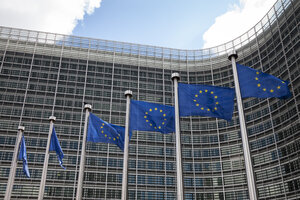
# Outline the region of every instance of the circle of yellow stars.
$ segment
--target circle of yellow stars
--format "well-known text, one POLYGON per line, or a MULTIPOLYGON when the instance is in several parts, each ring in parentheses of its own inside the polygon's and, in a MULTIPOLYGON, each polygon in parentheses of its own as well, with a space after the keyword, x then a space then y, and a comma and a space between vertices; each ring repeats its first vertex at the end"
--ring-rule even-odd
POLYGON ((159 109, 155 107, 156 108, 151 108, 147 111, 145 113, 144 118, 146 122, 147 123, 152 127, 155 129, 160 129, 165 125, 167 120, 166 117, 166 113, 164 113, 162 109, 159 109), (159 123, 158 126, 156 126, 153 124, 152 123, 149 119, 149 114, 153 112, 157 112, 161 113, 162 117, 163 115, 163 119, 160 125, 159 123))
MULTIPOLYGON (((265 92, 267 91, 271 93, 273 93, 276 89, 279 90, 281 89, 281 87, 279 84, 276 88, 275 90, 275 88, 267 89, 267 88, 262 86, 262 84, 258 81, 260 81, 258 75, 261 73, 257 71, 256 73, 257 77, 256 75, 255 80, 258 82, 257 85, 258 88, 262 88, 260 89, 265 92)), ((286 82, 282 81, 283 84, 286 84, 284 83, 286 82)))
POLYGON ((194 97, 196 98, 192 101, 194 101, 196 106, 200 108, 202 111, 213 112, 218 110, 217 106, 219 105, 218 98, 218 96, 212 91, 210 91, 206 89, 204 90, 199 90, 199 94, 195 94, 194 97), (198 100, 196 99, 202 95, 203 94, 208 94, 212 95, 213 98, 215 103, 214 104, 214 108, 212 109, 199 104, 198 100))
MULTIPOLYGON (((117 137, 112 137, 107 135, 109 134, 105 133, 104 129, 103 129, 105 125, 105 123, 102 123, 100 129, 101 133, 103 134, 106 139, 107 137, 110 141, 112 138, 113 141, 117 141, 115 140, 120 138, 120 135, 119 132, 117 137)), ((111 135, 110 133, 109 135, 111 135)))

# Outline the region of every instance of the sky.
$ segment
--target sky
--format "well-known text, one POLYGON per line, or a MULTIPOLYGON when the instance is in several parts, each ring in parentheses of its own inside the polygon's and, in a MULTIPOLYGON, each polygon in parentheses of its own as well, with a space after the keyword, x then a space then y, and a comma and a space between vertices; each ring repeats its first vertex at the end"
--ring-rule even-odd
POLYGON ((256 24, 270 9, 277 0, 0 0, 1 4, 0 9, 0 26, 4 26, 72 35, 100 39, 110 40, 181 49, 200 49, 207 48, 222 44, 236 38, 244 33, 256 24))

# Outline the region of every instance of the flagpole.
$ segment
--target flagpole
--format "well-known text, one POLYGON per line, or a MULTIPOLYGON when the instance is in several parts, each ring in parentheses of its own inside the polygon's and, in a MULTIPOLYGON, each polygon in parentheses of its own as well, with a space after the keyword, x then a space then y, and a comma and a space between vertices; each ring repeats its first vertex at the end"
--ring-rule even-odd
POLYGON ((255 181, 252 162, 251 157, 251 153, 250 151, 248 138, 245 119, 243 104, 241 95, 239 82, 236 64, 236 60, 238 56, 236 52, 234 51, 228 54, 228 59, 231 60, 232 64, 233 73, 237 102, 238 110, 240 125, 241 135, 243 147, 244 156, 245 164, 247 179, 249 195, 250 200, 257 200, 257 194, 255 181))
POLYGON ((179 77, 180 79, 179 73, 173 73, 172 75, 172 79, 174 83, 174 87, 175 105, 175 123, 176 135, 175 133, 176 139, 176 158, 177 178, 177 200, 183 200, 184 198, 184 187, 183 180, 182 161, 181 145, 180 130, 179 111, 178 92, 178 85, 179 77))
POLYGON ((82 147, 81 154, 80 165, 78 179, 78 184, 77 189, 76 200, 81 200, 82 198, 83 179, 84 177, 85 159, 86 149, 86 139, 87 135, 88 121, 91 109, 92 109, 92 106, 90 104, 86 104, 84 107, 84 108, 86 112, 85 117, 84 132, 82 142, 82 147))
POLYGON ((56 117, 54 116, 50 116, 49 119, 50 123, 50 127, 49 130, 47 143, 45 155, 44 162, 43 170, 42 175, 40 186, 38 200, 43 200, 44 195, 44 191, 45 187, 47 173, 48 167, 49 155, 49 151, 51 139, 52 134, 53 130, 54 123, 56 119, 56 117))
POLYGON ((23 126, 19 126, 18 128, 18 132, 14 149, 13 157, 11 165, 10 173, 7 185, 5 196, 4 200, 10 200, 14 183, 15 176, 16 172, 17 163, 19 148, 23 133, 25 129, 25 127, 23 126))
POLYGON ((128 198, 128 164, 129 146, 129 130, 130 112, 130 100, 132 96, 132 92, 131 90, 127 90, 125 91, 126 103, 126 112, 125 131, 125 135, 124 150, 123 167, 122 186, 122 200, 127 200, 128 198))

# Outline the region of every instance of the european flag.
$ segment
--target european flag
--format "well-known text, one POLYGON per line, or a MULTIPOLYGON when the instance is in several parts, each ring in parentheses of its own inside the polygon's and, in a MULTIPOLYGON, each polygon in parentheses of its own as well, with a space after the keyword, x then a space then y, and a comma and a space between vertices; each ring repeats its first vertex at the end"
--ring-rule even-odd
POLYGON ((65 169, 64 165, 63 167, 63 162, 62 160, 64 156, 63 152, 57 137, 54 126, 53 129, 51 137, 50 146, 49 151, 55 151, 57 155, 59 162, 60 166, 65 169))
POLYGON ((18 160, 22 160, 23 162, 23 171, 28 178, 30 178, 30 175, 28 165, 27 157, 26 148, 24 136, 22 136, 21 144, 19 152, 18 160))
MULTIPOLYGON (((87 141, 94 142, 112 143, 117 145, 122 151, 124 151, 125 133, 125 127, 123 127, 108 123, 99 118, 95 115, 91 113, 90 112, 89 120, 87 136, 87 141)), ((131 138, 132 134, 130 131, 129 135, 130 133, 129 139, 131 138)))
POLYGON ((141 101, 131 100, 130 119, 130 129, 132 130, 147 131, 151 131, 165 133, 171 133, 175 132, 175 114, 174 107, 160 104, 152 103, 141 101))
POLYGON ((179 83, 178 91, 179 95, 179 116, 206 116, 220 118, 227 120, 231 120, 234 107, 234 102, 235 92, 232 88, 212 86, 203 85, 187 84, 179 83))
POLYGON ((275 97, 285 99, 285 98, 289 98, 291 95, 290 91, 288 87, 288 81, 284 81, 276 77, 251 68, 249 67, 244 66, 237 63, 237 70, 239 78, 239 82, 241 91, 242 98, 253 97, 262 98, 266 98, 275 97))

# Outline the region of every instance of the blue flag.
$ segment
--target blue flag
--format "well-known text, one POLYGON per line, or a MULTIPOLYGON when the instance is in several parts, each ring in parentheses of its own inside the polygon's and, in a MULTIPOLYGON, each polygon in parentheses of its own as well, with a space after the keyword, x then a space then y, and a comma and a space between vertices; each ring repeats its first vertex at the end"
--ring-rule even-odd
POLYGON ((292 95, 291 94, 288 87, 288 81, 284 81, 276 77, 262 72, 245 66, 241 65, 237 63, 237 70, 239 78, 239 81, 241 93, 242 98, 252 97, 263 98, 275 97, 284 99, 288 98, 292 95))
POLYGON ((151 131, 165 133, 170 133, 175 132, 175 120, 174 115, 175 117, 174 107, 160 104, 152 103, 150 103, 142 101, 131 100, 130 119, 130 130, 151 131))
MULTIPOLYGON (((99 118, 95 115, 91 113, 90 112, 89 120, 87 136, 87 141, 94 142, 112 143, 117 145, 122 151, 124 151, 125 133, 125 127, 123 127, 108 123, 99 118)), ((129 139, 131 138, 132 134, 130 131, 130 135, 129 139)))
POLYGON ((50 146, 49 151, 55 151, 57 155, 59 162, 60 166, 65 169, 64 165, 63 167, 63 162, 62 160, 64 156, 64 155, 59 142, 56 134, 54 126, 53 125, 53 129, 51 137, 50 146))
POLYGON ((235 92, 232 88, 212 86, 187 84, 179 83, 178 91, 179 95, 179 116, 206 116, 220 118, 227 120, 231 120, 234 106, 234 102, 235 92))
POLYGON ((26 148, 24 136, 22 136, 22 137, 19 153, 18 160, 22 160, 23 162, 23 171, 25 175, 29 178, 30 178, 30 175, 28 165, 27 157, 26 148))

